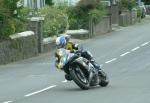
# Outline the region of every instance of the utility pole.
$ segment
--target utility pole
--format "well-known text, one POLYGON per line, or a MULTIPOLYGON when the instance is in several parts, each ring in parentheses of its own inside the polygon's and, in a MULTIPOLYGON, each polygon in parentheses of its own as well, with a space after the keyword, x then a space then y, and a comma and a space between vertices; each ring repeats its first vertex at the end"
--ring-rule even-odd
POLYGON ((110 0, 110 14, 109 12, 110 18, 110 25, 112 25, 112 7, 113 3, 112 0, 110 0))

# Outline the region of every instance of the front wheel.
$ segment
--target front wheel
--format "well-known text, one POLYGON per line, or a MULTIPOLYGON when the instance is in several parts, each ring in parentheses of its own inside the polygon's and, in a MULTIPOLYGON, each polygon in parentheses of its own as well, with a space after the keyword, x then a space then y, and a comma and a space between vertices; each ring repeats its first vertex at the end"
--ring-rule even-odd
POLYGON ((86 75, 81 69, 78 65, 77 67, 76 67, 71 70, 70 69, 70 74, 73 80, 80 88, 84 90, 88 90, 90 87, 89 82, 86 75))
POLYGON ((99 76, 101 81, 100 81, 99 85, 103 87, 105 87, 109 84, 109 80, 107 74, 103 71, 101 71, 102 75, 99 76))

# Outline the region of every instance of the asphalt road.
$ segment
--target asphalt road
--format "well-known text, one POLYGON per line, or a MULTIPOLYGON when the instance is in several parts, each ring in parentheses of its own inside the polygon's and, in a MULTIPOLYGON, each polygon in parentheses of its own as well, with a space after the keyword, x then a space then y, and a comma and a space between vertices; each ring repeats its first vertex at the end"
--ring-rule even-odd
POLYGON ((110 84, 106 87, 103 88, 101 87, 92 88, 92 89, 84 91, 79 88, 74 82, 66 82, 64 78, 64 72, 57 70, 54 66, 54 60, 53 53, 49 53, 41 55, 37 57, 22 61, 6 65, 0 66, 0 103, 86 103, 146 103, 150 103, 150 56, 149 58, 150 52, 150 20, 146 20, 140 24, 120 29, 110 33, 99 36, 89 40, 82 41, 82 45, 88 50, 91 51, 95 58, 98 63, 103 65, 103 69, 106 71, 109 76, 110 80, 110 84))

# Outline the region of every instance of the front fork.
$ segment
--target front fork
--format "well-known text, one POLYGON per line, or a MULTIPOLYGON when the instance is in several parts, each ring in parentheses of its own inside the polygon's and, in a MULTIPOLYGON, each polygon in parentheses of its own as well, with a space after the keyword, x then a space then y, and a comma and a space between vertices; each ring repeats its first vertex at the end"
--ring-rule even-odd
POLYGON ((100 83, 100 79, 97 71, 91 63, 89 63, 89 71, 88 69, 89 73, 89 79, 88 77, 89 83, 90 83, 97 85, 100 83), (95 83, 93 83, 93 82, 94 82, 95 83))

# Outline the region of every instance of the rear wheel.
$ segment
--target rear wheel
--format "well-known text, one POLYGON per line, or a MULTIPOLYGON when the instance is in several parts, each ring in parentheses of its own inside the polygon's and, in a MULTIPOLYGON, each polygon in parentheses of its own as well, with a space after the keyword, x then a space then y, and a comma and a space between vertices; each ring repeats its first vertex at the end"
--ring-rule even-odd
POLYGON ((88 80, 85 73, 83 72, 79 66, 77 66, 71 70, 70 73, 71 76, 73 80, 81 89, 85 90, 89 89, 90 85, 89 86, 89 81, 88 80))

